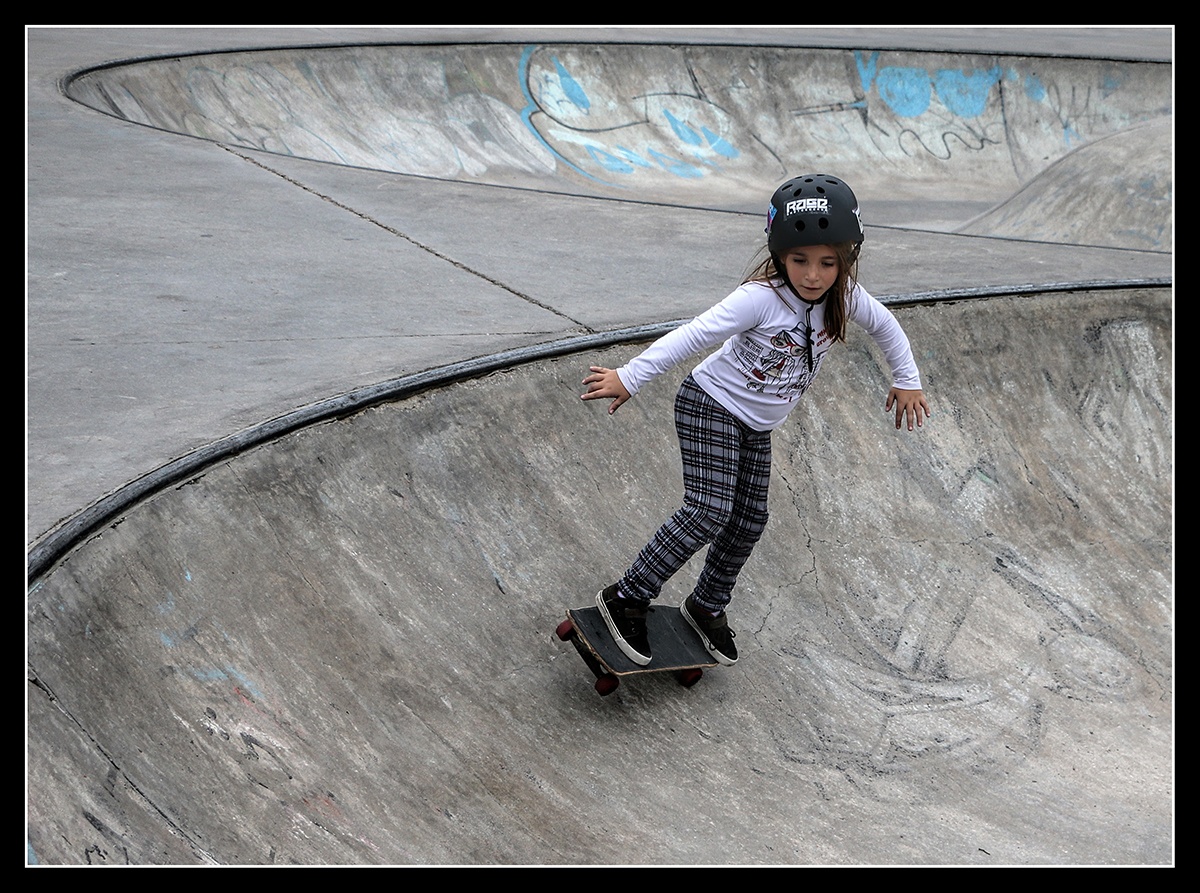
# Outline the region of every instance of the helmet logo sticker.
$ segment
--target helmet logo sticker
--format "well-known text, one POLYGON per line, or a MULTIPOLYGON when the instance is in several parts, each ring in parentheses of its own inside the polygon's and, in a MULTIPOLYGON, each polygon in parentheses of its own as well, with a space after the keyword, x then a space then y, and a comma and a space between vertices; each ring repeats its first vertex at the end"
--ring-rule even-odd
POLYGON ((785 215, 789 216, 795 213, 806 212, 814 212, 825 213, 828 209, 828 199, 824 197, 817 197, 794 200, 787 203, 785 210, 785 215))

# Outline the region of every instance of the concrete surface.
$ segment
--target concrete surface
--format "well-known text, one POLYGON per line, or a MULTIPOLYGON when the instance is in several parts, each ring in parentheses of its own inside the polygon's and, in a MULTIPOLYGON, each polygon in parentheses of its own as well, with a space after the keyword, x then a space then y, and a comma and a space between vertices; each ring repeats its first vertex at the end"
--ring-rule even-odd
MULTIPOLYGON (((573 197, 582 179, 566 167, 537 190, 493 188, 486 177, 462 181, 407 177, 184 139, 82 108, 63 94, 97 83, 84 69, 116 60, 259 47, 413 39, 478 40, 514 32, 347 29, 33 29, 29 34, 28 267, 28 541, 36 540, 97 499, 214 439, 329 396, 396 376, 533 343, 692 316, 735 283, 762 237, 761 199, 718 188, 723 177, 681 178, 662 166, 660 180, 686 197, 688 209, 629 201, 629 188, 573 197), (714 211, 689 207, 715 194, 730 202, 714 211), (667 259, 685 255, 687 270, 667 259)), ((904 73, 928 92, 938 71, 989 71, 985 121, 951 116, 934 102, 920 126, 957 145, 980 129, 1002 173, 979 181, 950 166, 941 185, 918 198, 894 201, 887 189, 928 168, 924 153, 904 167, 911 150, 858 135, 883 133, 894 114, 888 102, 872 99, 863 110, 832 112, 839 129, 858 122, 843 162, 859 175, 872 250, 864 258, 863 278, 880 295, 1077 281, 1160 279, 1170 275, 1169 252, 1087 251, 1035 242, 1020 248, 1018 265, 992 240, 929 237, 928 229, 953 230, 1015 193, 1023 129, 1009 133, 1006 108, 1032 108, 1008 96, 1010 83, 1038 82, 1047 96, 1104 98, 1047 101, 1041 111, 1061 132, 1053 150, 1040 123, 1030 129, 1048 165, 1088 135, 1116 132, 1143 116, 1158 119, 1170 102, 1169 44, 1148 42, 1144 31, 1119 32, 1134 50, 1125 62, 1109 32, 1024 32, 936 31, 937 44, 973 51, 964 60, 883 53, 908 32, 734 31, 733 35, 767 41, 772 63, 799 38, 819 40, 821 69, 840 73, 822 92, 863 88, 860 68, 904 73), (1056 62, 1053 52, 1090 36, 1101 57, 1056 62), (980 57, 985 47, 1052 55, 980 57), (824 55, 837 37, 843 46, 840 69, 824 55), (1036 78, 1050 64, 1062 81, 1036 78), (878 179, 878 168, 905 174, 878 179), (1126 65, 1139 76, 1117 77, 1126 65), (955 263, 930 262, 950 253, 955 263)), ((218 61, 254 72, 258 83, 279 81, 277 56, 256 68, 257 55, 185 57, 208 86, 218 61)), ((770 193, 782 168, 768 166, 752 194, 770 193)), ((696 77, 675 50, 676 69, 660 64, 673 80, 696 77)), ((526 43, 506 44, 514 82, 526 43)), ((739 146, 761 142, 754 129, 728 135, 739 146)), ((771 149, 776 166, 787 164, 787 140, 771 149)), ((650 132, 651 147, 665 156, 668 137, 650 132)), ((808 114, 795 139, 812 139, 808 114)), ((639 34, 663 40, 678 32, 653 30, 639 34)), ((462 51, 451 56, 464 67, 474 58, 462 51)), ((126 67, 103 69, 124 83, 126 67)), ((423 85, 438 72, 418 68, 423 85)))
POLYGON ((1171 262, 1171 30, 917 30, 587 31, 486 30, 33 28, 28 32, 27 521, 27 832, 29 864, 1168 864, 1173 862, 1173 380, 1171 262), (830 101, 791 137, 822 140, 830 169, 860 169, 868 236, 863 282, 895 306, 916 345, 937 415, 919 436, 897 436, 881 413, 884 384, 871 350, 855 341, 779 437, 772 527, 744 580, 734 616, 747 659, 686 692, 663 680, 627 685, 602 702, 574 653, 549 635, 562 611, 618 572, 677 497, 666 380, 611 418, 574 397, 588 361, 618 362, 667 322, 701 311, 736 283, 762 233, 753 184, 768 195, 791 142, 778 110, 821 106, 785 75, 799 71, 830 101), (628 97, 681 96, 635 128, 639 158, 697 145, 704 178, 667 163, 630 186, 587 177, 577 126, 539 124, 520 85, 555 86, 562 108, 593 106, 628 124, 628 97), (310 152, 276 155, 295 129, 365 145, 387 67, 404 71, 404 144, 427 165, 457 156, 458 170, 351 168, 310 152), (392 43, 399 32, 415 46, 328 53, 183 56, 220 50, 392 43), (932 134, 985 136, 969 159, 910 151, 932 134), (289 94, 299 70, 340 98, 341 116, 289 94), (1096 222, 1116 189, 1138 198, 1118 238, 1096 222), (771 109, 738 108, 732 91, 753 70, 771 109), (1144 135, 1139 183, 1133 191, 1114 159, 1144 135), (974 88, 926 95, 926 112, 900 121, 918 84, 974 88), (534 136, 541 167, 513 163, 514 147, 534 136), (81 75, 100 63, 155 56, 172 60, 81 75), (207 133, 222 106, 246 129, 207 133), (736 171, 702 155, 738 147, 736 171), (951 115, 955 103, 983 96, 978 113, 951 115), (67 91, 126 116, 103 115, 66 97, 67 91), (142 126, 131 109, 152 121, 207 140, 142 126), (268 98, 275 118, 237 98, 268 98))

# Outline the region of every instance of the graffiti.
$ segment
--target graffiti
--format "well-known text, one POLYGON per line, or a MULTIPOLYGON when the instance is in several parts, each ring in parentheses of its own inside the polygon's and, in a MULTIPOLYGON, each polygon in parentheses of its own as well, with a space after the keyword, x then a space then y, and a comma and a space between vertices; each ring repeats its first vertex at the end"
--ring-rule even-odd
POLYGON ((1170 114, 1170 65, 1148 72, 1134 88, 1127 74, 1102 61, 1029 59, 865 51, 703 46, 493 46, 465 47, 348 47, 150 60, 85 73, 70 82, 69 93, 81 102, 130 121, 268 152, 406 174, 544 188, 561 180, 623 194, 636 189, 652 200, 696 201, 688 191, 717 188, 741 196, 792 172, 794 166, 852 167, 864 177, 898 175, 913 183, 968 179, 1007 195, 1072 148, 1152 117, 1170 114))
POLYGON ((620 176, 641 173, 665 173, 683 180, 697 180, 720 170, 722 161, 735 161, 741 153, 731 141, 733 130, 729 116, 702 96, 667 90, 649 94, 623 95, 593 73, 577 77, 556 53, 542 59, 537 47, 528 47, 522 55, 519 76, 528 100, 521 119, 558 159, 587 178, 617 184, 620 176))
POLYGON ((621 177, 639 173, 665 173, 684 180, 697 180, 721 169, 722 162, 737 159, 741 153, 731 140, 733 130, 727 114, 702 96, 669 91, 624 95, 605 81, 603 64, 594 72, 576 74, 557 53, 530 46, 522 53, 518 75, 527 101, 521 116, 527 127, 559 161, 587 178, 617 186, 621 177))
POLYGON ((646 62, 657 78, 630 78, 610 64, 602 52, 529 46, 522 53, 518 72, 526 102, 521 118, 539 141, 563 166, 592 181, 620 188, 656 183, 685 189, 690 181, 757 179, 766 182, 784 170, 792 157, 834 158, 833 164, 912 160, 955 164, 954 169, 906 170, 904 176, 917 179, 963 175, 995 179, 1000 171, 1012 186, 1107 125, 1095 108, 1098 96, 1109 102, 1119 95, 1123 84, 1107 70, 1080 71, 1067 88, 1073 103, 1061 102, 1062 85, 1048 84, 1043 73, 1014 66, 890 65, 886 53, 853 51, 853 77, 838 77, 832 65, 809 62, 803 77, 739 85, 760 94, 754 110, 787 104, 788 122, 762 114, 751 116, 715 98, 733 93, 731 85, 707 80, 695 61, 701 50, 676 51, 671 64, 646 62), (764 98, 767 89, 786 101, 764 98))
POLYGON ((931 72, 923 68, 892 66, 878 69, 878 52, 866 56, 856 52, 856 60, 864 93, 869 93, 874 88, 882 102, 897 116, 914 118, 926 113, 935 97, 954 116, 968 119, 978 117, 985 112, 989 95, 1001 77, 1001 70, 997 67, 980 71, 941 69, 931 72))

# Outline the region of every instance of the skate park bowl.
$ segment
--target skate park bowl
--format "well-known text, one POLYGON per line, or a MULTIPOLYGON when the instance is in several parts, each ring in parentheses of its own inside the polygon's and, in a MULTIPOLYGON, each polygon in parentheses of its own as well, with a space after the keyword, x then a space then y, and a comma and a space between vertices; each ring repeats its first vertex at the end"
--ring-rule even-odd
MULTIPOLYGON (((1109 147, 1082 160, 1114 187, 1121 214, 1055 214, 1021 205, 1026 226, 1040 223, 1036 238, 1055 238, 1060 225, 1071 243, 1167 248, 1171 229, 1171 65, 1107 60, 783 47, 480 44, 468 46, 343 46, 195 55, 110 66, 76 74, 66 88, 77 101, 130 122, 268 153, 408 175, 689 207, 741 210, 761 215, 763 186, 792 176, 796 157, 810 170, 853 169, 858 197, 871 208, 869 223, 934 223, 991 211, 1024 188, 1037 195, 1036 177, 1073 151, 1117 133, 1124 148, 1109 147)), ((1069 193, 1078 173, 1069 165, 1054 181, 1056 194, 1069 193)))
MULTIPOLYGON (((30 548, 27 610, 28 862, 35 864, 234 865, 1164 865, 1173 860, 1173 304, 1170 282, 1063 273, 1052 263, 1022 285, 881 291, 913 342, 935 414, 920 432, 897 431, 883 407, 888 371, 871 340, 855 329, 774 440, 770 527, 742 575, 730 614, 742 658, 685 690, 668 677, 637 677, 601 699, 579 655, 552 635, 566 608, 590 603, 677 505, 682 486, 671 404, 686 365, 656 381, 613 415, 578 398, 588 365, 617 366, 691 309, 667 303, 627 313, 634 327, 602 326, 349 389, 212 442, 98 500, 30 548)), ((761 230, 761 184, 780 180, 794 151, 822 168, 863 170, 859 195, 881 253, 954 271, 966 255, 927 249, 952 243, 979 258, 1168 256, 1172 245, 1170 66, 1081 59, 764 47, 519 45, 311 47, 138 60, 79 73, 64 86, 71 98, 124 121, 211 141, 271 166, 270 156, 428 179, 444 205, 489 188, 670 209, 727 214, 739 245, 761 230)), ((669 584, 656 610, 674 610, 694 579, 700 555, 669 584)), ((506 222, 466 220, 479 258, 506 222)))

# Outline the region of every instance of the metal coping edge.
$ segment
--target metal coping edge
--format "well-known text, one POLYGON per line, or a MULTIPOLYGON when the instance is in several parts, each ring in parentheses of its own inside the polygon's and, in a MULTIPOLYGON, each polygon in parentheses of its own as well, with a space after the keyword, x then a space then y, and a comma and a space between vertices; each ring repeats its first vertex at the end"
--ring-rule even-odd
MULTIPOLYGON (((31 589, 46 572, 76 546, 98 534, 132 506, 155 493, 193 478, 216 464, 302 428, 356 413, 372 406, 406 399, 421 393, 537 361, 551 359, 587 350, 655 339, 689 320, 682 319, 615 330, 574 336, 547 343, 518 348, 410 374, 358 389, 302 407, 194 450, 125 485, 62 522, 31 545, 27 558, 27 589, 31 589)), ((1171 287, 1171 278, 1051 283, 896 294, 879 298, 888 306, 906 306, 1024 294, 1064 293, 1077 291, 1171 287)))

